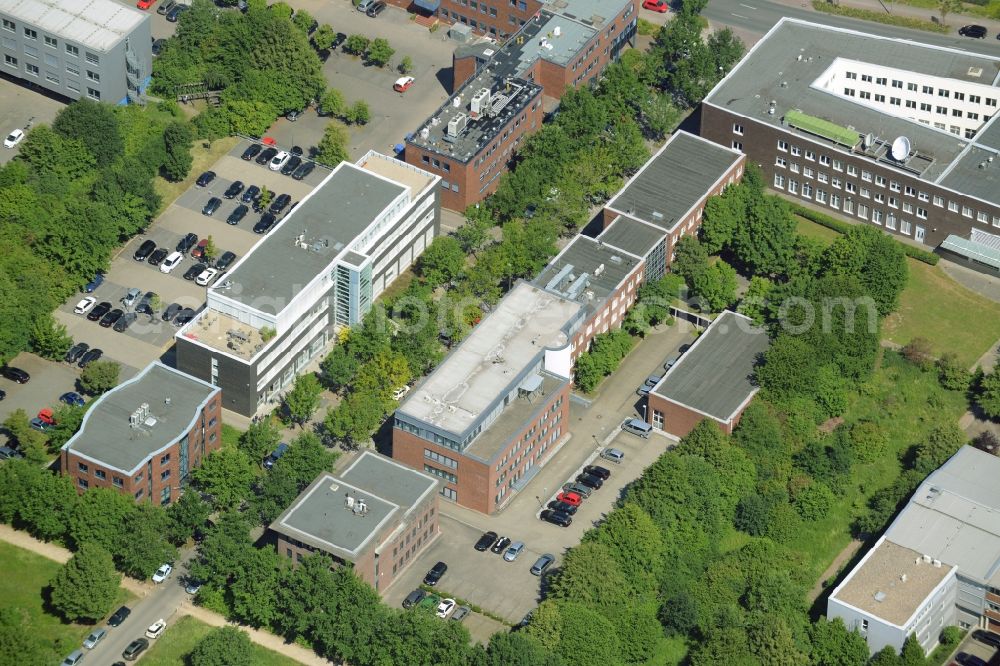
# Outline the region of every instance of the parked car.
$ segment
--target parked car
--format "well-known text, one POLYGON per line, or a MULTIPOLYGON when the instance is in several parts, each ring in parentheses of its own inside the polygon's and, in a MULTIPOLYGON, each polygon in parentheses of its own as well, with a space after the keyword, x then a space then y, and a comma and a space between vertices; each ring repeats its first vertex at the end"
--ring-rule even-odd
POLYGON ((608 448, 601 452, 601 458, 619 464, 624 460, 625 456, 624 452, 616 448, 608 448))
POLYGON ((0 400, 2 400, 6 398, 6 391, 0 389, 0 400))
POLYGON ((206 203, 202 210, 203 215, 212 216, 220 207, 222 202, 220 198, 216 197, 212 197, 206 203))
POLYGON ((157 12, 159 14, 164 15, 176 5, 176 0, 164 0, 164 2, 158 7, 157 12))
POLYGON ((234 181, 226 190, 223 195, 225 199, 232 199, 239 195, 244 189, 244 184, 240 181, 234 181))
POLYGON ((516 560, 525 549, 525 544, 521 541, 516 541, 510 545, 504 554, 503 559, 508 562, 512 562, 516 560))
POLYGON ((76 666, 82 662, 84 655, 83 650, 77 649, 69 655, 62 661, 60 666, 76 666))
POLYGON ((442 619, 446 619, 448 616, 454 609, 457 603, 454 599, 447 598, 449 599, 443 599, 439 604, 436 610, 436 616, 442 619))
POLYGON ((226 220, 227 224, 232 225, 237 225, 246 216, 249 211, 249 207, 244 204, 240 204, 229 215, 226 220))
POLYGON ((150 256, 147 263, 153 266, 159 266, 164 260, 168 255, 170 251, 166 248, 161 248, 156 249, 150 256))
POLYGON ((366 11, 366 15, 372 18, 377 18, 386 8, 386 3, 379 1, 371 5, 366 11))
POLYGON ((474 545, 475 551, 483 552, 489 549, 497 541, 498 537, 497 533, 492 531, 488 531, 481 536, 474 545))
POLYGON ((439 561, 428 571, 423 580, 423 583, 430 586, 435 586, 446 572, 448 567, 446 563, 439 561))
POLYGON ((576 482, 593 489, 596 490, 600 489, 603 485, 603 480, 595 476, 587 474, 579 474, 576 478, 576 482))
POLYGON ((299 146, 296 145, 291 148, 289 152, 290 152, 292 156, 297 156, 301 157, 304 153, 303 149, 299 146))
POLYGON ((195 280, 196 284, 202 286, 206 286, 210 284, 218 274, 218 270, 214 268, 206 268, 203 272, 199 274, 195 280))
POLYGON ((452 614, 450 619, 454 621, 462 621, 471 613, 471 609, 467 606, 459 606, 452 614))
POLYGON ((296 169, 302 164, 302 158, 293 154, 281 169, 280 173, 287 176, 293 174, 296 169))
POLYGON ((18 368, 11 366, 4 366, 0 371, 0 375, 19 384, 27 384, 30 380, 30 375, 26 372, 18 368))
POLYGON ((133 258, 137 261, 146 261, 156 248, 156 245, 154 241, 147 239, 139 247, 134 253, 133 258))
POLYGON ((24 131, 21 129, 15 129, 4 139, 4 148, 10 149, 16 147, 23 139, 25 135, 24 131))
POLYGON ((572 523, 572 517, 565 513, 548 509, 546 509, 541 512, 540 517, 542 520, 562 527, 569 527, 572 523))
POLYGON ((88 296, 79 301, 74 308, 74 313, 84 315, 96 304, 96 298, 88 296))
POLYGON ((81 407, 84 406, 85 402, 84 398, 79 393, 70 391, 63 394, 59 397, 60 401, 68 405, 81 407))
POLYGON ((166 15, 166 20, 169 22, 178 22, 182 13, 191 8, 187 5, 175 5, 166 15))
POLYGON ((568 504, 575 506, 579 506, 582 502, 583 498, 582 496, 572 492, 562 492, 557 495, 556 500, 568 504))
POLYGON ((296 122, 302 114, 304 112, 301 110, 290 110, 285 115, 286 119, 292 122, 296 122))
POLYGON ((198 235, 192 232, 189 232, 180 240, 175 248, 177 252, 185 253, 198 243, 198 235))
POLYGON ((202 586, 202 582, 193 579, 189 579, 185 587, 185 592, 190 595, 196 595, 200 590, 202 586))
POLYGON ((243 193, 240 198, 240 201, 245 204, 250 204, 254 203, 259 199, 261 192, 260 188, 255 185, 250 185, 243 193))
POLYGON ((103 351, 99 348, 93 348, 84 354, 81 358, 78 364, 79 369, 85 368, 90 364, 100 359, 103 355, 103 351))
POLYGON ((241 156, 242 160, 249 161, 253 159, 261 152, 262 148, 261 144, 253 143, 245 149, 241 156))
POLYGON ((165 563, 159 567, 152 577, 152 581, 155 583, 160 583, 167 579, 172 572, 172 567, 169 563, 165 563))
POLYGON ((117 627, 131 614, 131 610, 126 606, 122 606, 111 615, 108 620, 108 625, 112 627, 117 627))
POLYGON ((579 505, 573 505, 563 501, 557 500, 552 500, 546 505, 548 509, 561 512, 571 516, 576 514, 579 505))
POLYGON ((5 460, 15 458, 22 458, 23 456, 17 451, 9 447, 5 446, 0 446, 0 460, 5 460))
POLYGON ((586 499, 590 497, 593 491, 591 487, 582 484, 574 481, 575 482, 568 482, 561 487, 564 492, 574 493, 581 496, 582 498, 586 499))
POLYGON ((185 308, 176 314, 173 320, 173 325, 179 328, 190 322, 194 318, 196 314, 195 310, 189 308, 185 308))
POLYGON ((267 147, 261 151, 259 155, 256 157, 255 162, 259 165, 263 165, 268 163, 278 152, 277 148, 271 147, 267 147))
POLYGON ((264 234, 270 231, 276 223, 277 219, 273 213, 268 212, 263 214, 258 222, 253 226, 253 232, 259 234, 264 234))
POLYGON ((291 200, 290 195, 283 193, 274 198, 269 208, 269 212, 278 215, 287 207, 291 200))
POLYGON ((273 156, 269 163, 269 169, 272 171, 279 171, 291 157, 289 153, 285 151, 280 151, 273 156))
POLYGON ((127 309, 133 307, 139 299, 142 293, 140 289, 136 288, 129 288, 120 302, 127 309))
POLYGON ((418 588, 412 591, 406 596, 402 602, 402 606, 404 609, 408 609, 412 608, 421 602, 428 594, 423 590, 418 588))
POLYGON ((981 25, 972 24, 970 25, 966 25, 959 29, 959 34, 963 36, 974 38, 985 38, 987 34, 987 28, 981 25))
POLYGON ((988 662, 980 657, 964 652, 958 652, 955 657, 955 661, 962 666, 988 666, 988 662))
POLYGON ((93 630, 83 642, 83 647, 89 649, 93 649, 99 642, 105 638, 108 630, 101 628, 93 630))
POLYGON ((180 264, 183 259, 183 254, 179 251, 175 251, 166 258, 160 266, 160 271, 165 274, 169 273, 180 264))
POLYGON ((642 398, 647 398, 652 388, 647 385, 643 385, 636 390, 636 394, 642 398))
POLYGON ((50 428, 52 424, 38 417, 34 417, 29 421, 29 426, 36 431, 43 432, 50 428))
POLYGON ((403 385, 403 386, 396 388, 393 392, 392 396, 393 400, 399 401, 400 400, 407 395, 411 388, 407 385, 403 385))
POLYGON ((662 379, 663 375, 659 373, 652 373, 645 381, 645 385, 651 388, 656 386, 660 381, 662 379))
POLYGON ((541 576, 555 561, 555 556, 547 553, 539 557, 531 567, 530 572, 532 575, 541 576))
POLYGON ((302 180, 310 174, 315 169, 315 163, 307 161, 304 161, 296 170, 292 175, 293 179, 298 180, 302 180))
POLYGON ((181 311, 183 308, 180 304, 176 303, 170 303, 164 311, 161 316, 162 321, 171 321, 177 313, 181 311))
POLYGON ((214 171, 206 171, 200 175, 196 181, 196 186, 201 187, 205 187, 211 183, 215 179, 216 175, 214 171))
POLYGON ((135 312, 127 312, 120 317, 113 325, 113 330, 117 332, 123 332, 128 329, 131 324, 134 323, 138 316, 135 312))
POLYGON ((504 552, 511 542, 511 539, 505 536, 501 536, 490 548, 491 553, 500 554, 504 552))
POLYGON ((635 418, 629 418, 622 423, 621 428, 624 431, 648 439, 652 431, 652 426, 641 419, 635 418))
POLYGON ((276 448, 276 449, 266 456, 262 464, 264 468, 268 470, 272 469, 275 463, 288 451, 289 447, 288 443, 280 443, 276 448))
POLYGON ((224 251, 219 257, 216 262, 215 267, 220 272, 224 271, 236 260, 237 256, 236 254, 230 251, 224 251))
POLYGON ((995 648, 1000 648, 1000 634, 984 630, 977 630, 973 632, 973 638, 980 642, 995 648))
POLYGON ((87 319, 90 321, 98 321, 107 313, 111 310, 113 306, 110 302, 104 301, 95 306, 87 315, 87 319))
POLYGON ((154 57, 159 56, 162 52, 167 43, 167 39, 154 39, 151 44, 151 52, 154 57))
POLYGON ((393 87, 394 90, 401 93, 405 92, 411 87, 415 80, 413 76, 405 76, 399 78, 394 82, 393 87))
POLYGON ((166 623, 164 619, 161 618, 149 626, 145 632, 145 637, 152 639, 158 638, 164 631, 166 627, 166 623))
POLYGON ((67 352, 64 358, 67 363, 76 363, 89 349, 89 345, 84 342, 80 342, 73 345, 67 352))
POLYGON ((207 265, 202 263, 198 263, 190 267, 182 276, 184 280, 192 281, 198 277, 207 267, 207 265))
POLYGON ((363 13, 367 11, 377 0, 361 0, 356 7, 358 11, 363 13))
POLYGON ((102 317, 98 324, 102 327, 107 328, 112 326, 120 317, 124 315, 124 310, 117 308, 112 310, 102 317))
POLYGON ((208 238, 204 238, 193 248, 190 253, 193 258, 203 258, 208 244, 208 238))
POLYGON ((129 661, 133 661, 138 658, 139 655, 149 647, 149 642, 144 638, 137 638, 130 643, 122 653, 123 658, 129 661))
POLYGON ((97 288, 103 284, 105 277, 103 273, 96 273, 94 277, 90 282, 85 285, 84 290, 85 293, 90 293, 94 292, 97 288))
POLYGON ((611 471, 605 467, 594 465, 589 465, 583 468, 583 472, 599 478, 603 480, 608 480, 611 475, 611 471))
POLYGON ((154 300, 158 298, 158 296, 155 292, 147 291, 140 300, 135 309, 137 313, 147 314, 151 316, 154 314, 152 304, 154 300))
POLYGON ((669 11, 669 6, 666 0, 644 0, 642 4, 642 8, 659 13, 665 13, 669 11))

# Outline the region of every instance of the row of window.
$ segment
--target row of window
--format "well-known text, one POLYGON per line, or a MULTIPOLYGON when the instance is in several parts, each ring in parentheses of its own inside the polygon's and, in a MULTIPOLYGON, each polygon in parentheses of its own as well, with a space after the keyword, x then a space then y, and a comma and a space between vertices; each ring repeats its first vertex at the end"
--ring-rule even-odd
POLYGON ((424 457, 447 467, 451 469, 457 469, 458 465, 458 461, 428 449, 424 449, 424 457))
MULTIPOLYGON (((25 63, 25 73, 36 78, 40 76, 40 71, 39 67, 31 63, 25 63)), ((14 69, 18 69, 18 59, 8 54, 4 54, 4 61, 7 66, 14 69)), ((54 84, 60 84, 60 78, 54 73, 47 70, 45 76, 47 81, 54 84)), ((87 96, 92 99, 97 100, 101 99, 100 91, 91 87, 87 87, 87 96)), ((80 88, 78 84, 71 80, 66 80, 66 87, 73 92, 80 92, 80 88)), ((73 72, 71 67, 67 65, 67 71, 74 74, 79 74, 78 70, 73 72)), ((92 80, 99 81, 99 75, 93 74, 92 80)), ((88 71, 88 76, 93 73, 88 71)))
MULTIPOLYGON (((952 98, 959 101, 965 101, 966 93, 940 88, 936 89, 932 86, 922 85, 919 87, 921 94, 936 95, 943 98, 952 98)), ((860 74, 860 81, 885 86, 890 85, 888 77, 873 77, 872 75, 860 74)), ((969 103, 983 103, 983 98, 979 95, 968 94, 969 103)), ((902 90, 904 86, 903 80, 891 79, 891 87, 902 90)), ((906 90, 914 92, 918 91, 918 84, 911 82, 905 82, 906 90)), ((986 106, 997 107, 997 98, 986 97, 985 102, 986 106)), ((846 72, 845 77, 850 80, 859 80, 859 75, 854 72, 846 72)))
MULTIPOLYGON (((964 117, 974 120, 980 120, 980 114, 976 112, 964 112, 960 109, 926 103, 908 99, 904 100, 899 97, 889 96, 889 105, 902 106, 911 109, 918 109, 924 112, 934 112, 940 115, 949 115, 949 110, 952 117, 964 117)), ((872 100, 878 103, 886 103, 886 95, 868 93, 867 91, 857 91, 852 88, 844 88, 844 95, 853 97, 857 96, 861 99, 872 100)), ((988 121, 991 116, 983 113, 982 121, 988 121)))
MULTIPOLYGON (((28 40, 37 40, 39 34, 35 29, 25 26, 23 30, 24 37, 28 40)), ((14 21, 7 19, 3 19, 2 24, 3 29, 12 33, 16 32, 17 27, 14 21)), ((79 57, 79 48, 73 44, 65 43, 65 52, 69 55, 75 57, 79 57)), ((43 35, 45 45, 50 48, 58 49, 58 39, 47 35, 43 35)), ((99 56, 86 50, 85 55, 87 61, 94 64, 100 64, 99 56)))
POLYGON ((457 484, 458 482, 457 475, 437 468, 425 463, 424 468, 425 472, 445 480, 453 484, 457 484))

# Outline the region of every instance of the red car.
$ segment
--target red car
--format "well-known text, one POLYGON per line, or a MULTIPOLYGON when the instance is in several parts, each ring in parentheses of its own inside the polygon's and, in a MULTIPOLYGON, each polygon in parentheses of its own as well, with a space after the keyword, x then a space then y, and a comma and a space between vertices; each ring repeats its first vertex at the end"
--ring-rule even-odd
POLYGON ((665 13, 669 11, 669 6, 666 0, 643 0, 642 7, 649 10, 660 13, 665 13))
POLYGON ((38 413, 37 418, 49 425, 55 425, 53 410, 49 408, 42 408, 38 413))
POLYGON ((582 502, 582 497, 576 493, 568 492, 562 492, 555 498, 559 501, 564 502, 573 506, 579 506, 582 502))
POLYGON ((411 87, 414 82, 414 78, 410 76, 405 76, 396 80, 393 86, 394 90, 401 93, 407 91, 411 87))
POLYGON ((200 240, 198 244, 191 251, 191 256, 194 258, 199 258, 203 257, 205 253, 205 249, 208 243, 208 239, 205 238, 200 240))
POLYGON ((136 6, 140 9, 144 10, 148 10, 155 2, 155 0, 138 0, 137 4, 136 6))

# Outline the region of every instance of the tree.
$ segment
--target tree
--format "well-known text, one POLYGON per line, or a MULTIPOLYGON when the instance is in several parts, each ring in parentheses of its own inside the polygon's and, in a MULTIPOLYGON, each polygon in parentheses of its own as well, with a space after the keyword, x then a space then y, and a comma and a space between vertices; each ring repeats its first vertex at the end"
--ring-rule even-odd
POLYGON ((31 428, 28 413, 19 408, 11 412, 9 416, 4 420, 3 425, 13 441, 17 441, 19 450, 24 454, 27 460, 35 464, 41 464, 48 461, 47 443, 48 439, 46 435, 31 428))
POLYGON ((765 324, 766 307, 770 293, 774 286, 773 282, 761 276, 754 275, 751 280, 746 292, 740 302, 737 311, 751 319, 755 325, 760 326, 765 324))
POLYGON ((708 307, 713 311, 720 311, 736 300, 736 290, 737 286, 736 271, 724 261, 719 260, 698 275, 696 277, 692 285, 694 292, 707 303, 708 307))
POLYGON ((204 527, 211 513, 211 507, 196 492, 190 491, 182 494, 178 500, 167 507, 166 514, 171 522, 166 535, 170 542, 177 546, 181 546, 194 535, 196 531, 204 527))
POLYGON ((348 37, 344 43, 343 46, 344 51, 353 55, 359 56, 365 53, 367 50, 371 41, 368 37, 358 34, 353 34, 348 37))
POLYGON ((917 445, 914 468, 917 472, 926 475, 938 468, 968 442, 968 438, 962 430, 954 423, 933 427, 927 434, 922 442, 917 445))
POLYGON ((201 466, 193 470, 191 474, 198 487, 213 496, 213 504, 219 509, 232 509, 238 506, 247 496, 254 478, 254 473, 247 455, 239 450, 221 449, 211 453, 204 458, 201 466))
POLYGON ((291 18, 292 24, 304 34, 308 35, 312 29, 314 22, 315 22, 313 16, 308 11, 300 9, 300 10, 294 13, 291 18))
POLYGON ((502 631, 491 635, 487 649, 487 666, 556 666, 557 660, 555 656, 550 653, 534 638, 524 632, 510 632, 502 631))
POLYGON ((385 412, 385 404, 383 399, 366 391, 354 391, 336 407, 328 411, 324 421, 324 427, 327 433, 335 439, 345 440, 352 443, 358 443, 368 440, 380 425, 385 412))
POLYGON ((321 24, 312 35, 312 42, 315 48, 321 52, 329 51, 332 47, 337 35, 336 31, 328 24, 321 24))
POLYGON ((136 504, 133 498, 109 488, 93 488, 81 496, 69 518, 69 537, 78 549, 83 544, 98 544, 114 556, 122 547, 122 544, 130 540, 125 528, 126 519, 136 510, 136 504))
POLYGON ((900 651, 900 661, 903 666, 927 666, 927 659, 922 647, 914 634, 910 634, 906 638, 900 651))
POLYGON ((961 11, 962 6, 960 0, 938 0, 937 7, 940 17, 941 23, 945 25, 947 16, 951 13, 961 11))
POLYGON ((347 151, 348 135, 346 127, 341 123, 335 121, 329 123, 324 131, 324 135, 316 149, 315 160, 320 163, 331 167, 347 160, 349 156, 347 151))
POLYGON ((766 533, 772 518, 772 504, 765 498, 757 494, 752 494, 742 498, 736 508, 734 523, 736 528, 753 536, 761 536, 766 533))
POLYGON ((465 266, 466 256, 458 240, 450 236, 438 236, 426 249, 419 259, 418 266, 419 272, 429 284, 435 287, 446 284, 456 278, 465 266))
POLYGON ((101 546, 93 544, 84 544, 60 569, 52 580, 50 601, 53 607, 67 620, 72 622, 83 621, 95 622, 103 618, 111 609, 117 598, 121 575, 115 571, 113 561, 109 552, 101 546))
POLYGON ((175 182, 181 181, 189 174, 193 161, 191 150, 191 145, 195 137, 190 126, 186 123, 177 121, 169 124, 164 130, 163 135, 166 152, 166 159, 161 169, 162 175, 168 180, 175 182))
POLYGON ((339 391, 352 384, 356 376, 360 364, 357 358, 349 352, 343 344, 337 344, 330 352, 321 363, 321 380, 326 387, 333 391, 339 391))
POLYGON ((112 106, 81 98, 61 110, 52 124, 52 129, 63 137, 81 141, 94 157, 98 164, 110 164, 124 153, 124 144, 119 129, 119 124, 112 106))
POLYGON ((845 234, 838 237, 825 251, 822 258, 823 271, 825 275, 854 276, 874 300, 880 315, 884 316, 895 310, 898 304, 899 296, 906 284, 908 272, 905 255, 900 244, 890 236, 873 227, 852 225, 845 234))
POLYGON ((796 492, 792 499, 794 508, 801 518, 806 521, 818 521, 825 518, 834 502, 835 498, 831 490, 823 482, 812 482, 796 492))
POLYGON ((887 645, 872 656, 870 661, 868 662, 868 666, 901 666, 902 664, 899 656, 891 645, 887 645))
POLYGON ((257 208, 259 210, 266 210, 274 198, 274 192, 265 186, 261 186, 261 191, 258 199, 257 208))
POLYGON ((81 373, 78 381, 82 391, 91 395, 99 395, 115 387, 119 380, 120 366, 117 362, 99 360, 89 364, 81 373))
POLYGON ((810 649, 810 657, 812 666, 865 666, 869 658, 868 648, 865 639, 856 631, 848 631, 841 618, 835 618, 829 621, 820 620, 809 625, 810 649))
POLYGON ((937 360, 938 375, 941 385, 948 390, 965 391, 969 389, 972 378, 971 374, 959 360, 957 355, 953 352, 946 352, 937 360))
POLYGON ((688 285, 692 285, 699 276, 708 269, 708 253, 703 244, 694 236, 682 236, 675 245, 675 256, 671 270, 684 278, 688 285))
POLYGON ((635 596, 640 598, 653 593, 657 586, 656 576, 663 566, 663 537, 659 528, 643 509, 632 503, 628 502, 611 511, 602 525, 597 529, 585 532, 582 543, 594 542, 604 545, 617 564, 635 596))
POLYGON ((312 416, 320 404, 320 400, 323 389, 314 373, 307 373, 296 377, 292 390, 284 396, 283 405, 286 413, 291 421, 302 427, 312 416))
POLYGON ((115 560, 119 570, 136 579, 143 580, 151 576, 158 566, 164 562, 173 562, 177 556, 177 550, 168 540, 168 534, 172 526, 170 518, 162 507, 148 502, 143 502, 136 505, 136 510, 126 517, 123 531, 129 537, 123 540, 122 545, 115 554, 115 560))
POLYGON ((411 57, 405 54, 401 59, 399 65, 398 63, 397 70, 402 74, 408 74, 412 71, 413 67, 413 63, 411 57))
POLYGON ((206 244, 203 249, 204 258, 211 261, 218 256, 218 249, 211 234, 206 239, 206 244))
POLYGON ((31 330, 31 345, 32 351, 49 360, 62 360, 66 353, 74 342, 68 333, 65 325, 56 322, 50 314, 36 320, 31 330))
POLYGON ((990 373, 983 375, 978 381, 975 393, 975 401, 979 408, 989 417, 994 419, 1000 417, 1000 365, 990 373))
POLYGON ((574 602, 565 602, 560 604, 560 639, 556 651, 566 664, 581 664, 585 663, 613 665, 619 663, 620 643, 616 630, 610 621, 588 605, 574 602))
POLYGON ((338 89, 332 88, 328 88, 323 94, 319 101, 319 113, 326 116, 344 116, 347 106, 346 101, 342 93, 338 89))
POLYGON ((861 420, 852 425, 850 429, 850 441, 855 458, 863 463, 871 463, 883 459, 889 445, 888 437, 884 430, 875 421, 867 420, 861 420))
POLYGON ((349 123, 359 125, 366 125, 370 120, 371 114, 368 104, 363 100, 358 100, 346 111, 345 118, 349 123))
POLYGON ((385 38, 375 38, 368 46, 366 53, 366 61, 370 64, 380 67, 385 66, 396 52, 385 38))
POLYGON ((229 666, 233 664, 253 664, 256 660, 253 646, 246 632, 231 626, 213 628, 195 646, 188 657, 189 666, 229 666))
POLYGON ((252 463, 262 461, 267 454, 274 450, 281 439, 281 433, 271 419, 265 419, 251 424, 247 430, 239 436, 238 448, 245 453, 252 463))

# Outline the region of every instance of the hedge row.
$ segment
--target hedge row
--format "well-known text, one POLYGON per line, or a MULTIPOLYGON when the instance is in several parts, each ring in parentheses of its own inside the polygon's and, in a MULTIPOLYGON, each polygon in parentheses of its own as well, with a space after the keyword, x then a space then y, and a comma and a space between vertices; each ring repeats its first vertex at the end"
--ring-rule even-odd
MULTIPOLYGON (((801 205, 797 203, 791 202, 791 206, 794 213, 813 222, 842 234, 847 232, 852 227, 850 223, 836 219, 826 214, 801 205)), ((921 249, 898 241, 907 256, 931 265, 936 265, 940 259, 939 255, 921 249)))
POLYGON ((813 0, 812 5, 815 10, 827 13, 887 24, 945 34, 949 33, 949 27, 943 24, 907 17, 886 14, 864 9, 840 6, 824 0, 813 0))

